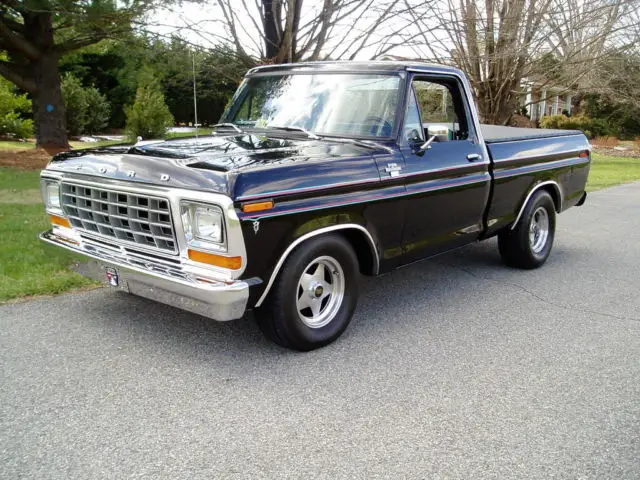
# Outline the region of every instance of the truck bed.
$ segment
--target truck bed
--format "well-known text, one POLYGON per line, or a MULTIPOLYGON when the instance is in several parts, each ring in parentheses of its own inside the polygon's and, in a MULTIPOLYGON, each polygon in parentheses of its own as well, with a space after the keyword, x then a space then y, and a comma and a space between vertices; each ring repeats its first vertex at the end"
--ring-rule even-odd
POLYGON ((481 125, 481 129, 486 143, 495 143, 537 139, 576 135, 582 135, 583 132, 576 130, 565 130, 534 128, 525 128, 491 125, 481 125))

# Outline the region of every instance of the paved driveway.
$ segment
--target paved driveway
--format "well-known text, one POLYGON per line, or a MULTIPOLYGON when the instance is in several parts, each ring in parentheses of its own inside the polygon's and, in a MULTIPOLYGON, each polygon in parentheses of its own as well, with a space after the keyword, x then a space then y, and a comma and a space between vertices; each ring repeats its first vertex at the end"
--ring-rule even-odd
POLYGON ((545 268, 523 272, 502 267, 493 240, 378 278, 364 280, 362 299, 353 323, 341 340, 325 349, 306 354, 287 352, 265 341, 248 318, 234 323, 220 324, 142 299, 100 290, 0 307, 0 478, 31 478, 310 478, 600 478, 623 479, 640 478, 640 182, 591 194, 586 205, 561 215, 554 253, 545 268))

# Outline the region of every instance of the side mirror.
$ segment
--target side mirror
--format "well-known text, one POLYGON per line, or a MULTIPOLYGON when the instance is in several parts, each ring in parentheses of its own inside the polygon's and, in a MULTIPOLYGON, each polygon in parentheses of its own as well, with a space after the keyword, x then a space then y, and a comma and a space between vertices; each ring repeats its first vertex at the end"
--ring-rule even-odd
POLYGON ((416 144, 423 141, 422 140, 420 134, 417 129, 412 129, 407 132, 406 131, 405 140, 411 144, 416 144))

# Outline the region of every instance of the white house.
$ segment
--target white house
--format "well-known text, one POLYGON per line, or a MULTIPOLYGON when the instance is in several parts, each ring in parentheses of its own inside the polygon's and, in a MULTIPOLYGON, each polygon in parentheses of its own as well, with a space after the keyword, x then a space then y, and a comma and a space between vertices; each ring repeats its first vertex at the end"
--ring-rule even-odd
POLYGON ((572 95, 567 87, 548 85, 548 82, 537 81, 532 78, 524 78, 521 83, 521 93, 519 102, 520 106, 526 108, 527 113, 532 121, 538 121, 544 116, 560 114, 565 110, 571 113, 571 105, 572 95))

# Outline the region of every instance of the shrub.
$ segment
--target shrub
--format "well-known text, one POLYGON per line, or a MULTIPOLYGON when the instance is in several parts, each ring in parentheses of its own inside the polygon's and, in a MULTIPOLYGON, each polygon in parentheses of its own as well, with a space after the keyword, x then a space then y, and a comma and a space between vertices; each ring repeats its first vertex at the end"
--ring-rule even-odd
POLYGON ((548 129, 562 129, 565 122, 569 118, 562 115, 552 115, 550 116, 544 116, 540 121, 540 127, 548 129))
POLYGON ((609 128, 605 120, 595 118, 591 118, 584 115, 576 115, 576 116, 568 118, 564 128, 569 129, 582 130, 588 138, 592 138, 600 136, 605 136, 609 134, 609 128))
POLYGON ((34 133, 33 122, 31 119, 22 118, 26 115, 29 115, 31 110, 31 103, 26 94, 22 95, 16 94, 14 87, 7 81, 0 79, 0 136, 8 136, 14 138, 22 139, 32 137, 34 133))
POLYGON ((87 123, 87 117, 88 105, 84 89, 80 81, 75 77, 70 74, 66 74, 62 80, 61 85, 62 94, 64 99, 66 112, 66 123, 68 135, 77 136, 83 133, 87 123))
POLYGON ((543 117, 540 122, 541 128, 556 129, 580 130, 584 132, 586 136, 590 138, 602 136, 606 136, 609 132, 609 128, 607 124, 604 120, 591 118, 585 115, 577 115, 572 117, 568 117, 564 115, 554 115, 543 117))
POLYGON ((78 136, 85 133, 94 134, 105 128, 107 126, 110 114, 110 107, 105 96, 100 93, 95 87, 83 87, 80 80, 70 74, 66 74, 61 83, 61 87, 66 109, 67 132, 73 136, 78 136))
POLYGON ((619 102, 601 95, 595 94, 589 94, 585 96, 585 114, 593 118, 598 118, 605 119, 608 127, 608 133, 624 140, 631 140, 637 137, 640 132, 640 105, 636 102, 619 102))
POLYGON ((108 126, 111 110, 107 98, 94 87, 89 87, 84 89, 85 98, 87 106, 85 131, 90 134, 98 133, 108 126))
POLYGON ((32 137, 34 134, 34 125, 32 120, 20 118, 17 112, 12 112, 0 117, 0 135, 5 136, 11 136, 12 138, 25 139, 32 137))
POLYGON ((165 101, 161 88, 152 76, 148 74, 142 76, 137 90, 134 104, 126 108, 126 114, 127 118, 126 129, 127 133, 131 140, 135 140, 138 136, 144 139, 161 138, 166 134, 168 128, 173 125, 174 120, 165 101))

